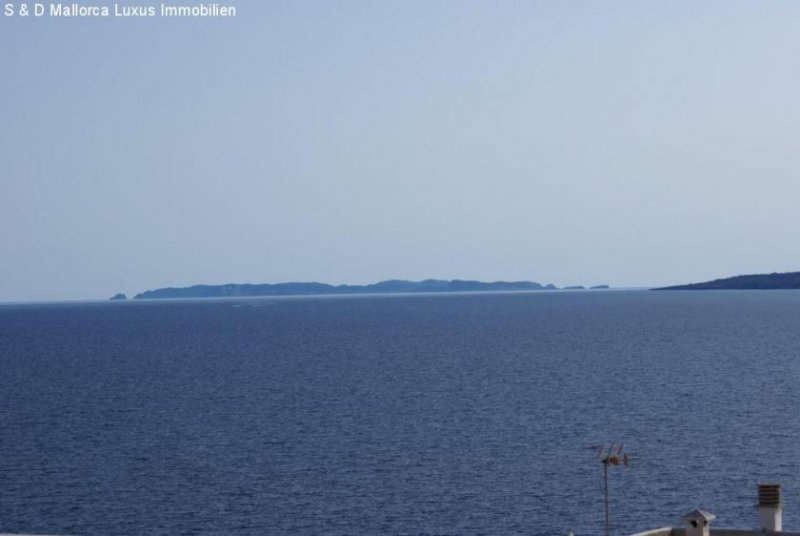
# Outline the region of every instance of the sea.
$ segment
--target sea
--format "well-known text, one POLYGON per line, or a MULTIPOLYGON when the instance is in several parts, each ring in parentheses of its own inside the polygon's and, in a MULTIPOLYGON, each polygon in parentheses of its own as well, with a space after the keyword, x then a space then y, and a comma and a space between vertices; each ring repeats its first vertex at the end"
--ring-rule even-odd
POLYGON ((604 466, 596 455, 600 445, 621 444, 631 463, 608 467, 610 533, 620 535, 680 523, 681 514, 700 506, 718 515, 714 527, 756 527, 757 483, 778 482, 784 486, 784 528, 800 530, 800 291, 612 291, 594 291, 29 304, 0 306, 0 532, 96 535, 178 534, 317 535, 458 535, 463 534, 604 535, 604 466))

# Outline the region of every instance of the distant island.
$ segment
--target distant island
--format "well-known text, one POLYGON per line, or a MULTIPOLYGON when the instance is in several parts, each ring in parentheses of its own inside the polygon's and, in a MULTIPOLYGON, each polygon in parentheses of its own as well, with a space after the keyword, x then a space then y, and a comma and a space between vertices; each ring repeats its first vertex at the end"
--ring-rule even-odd
POLYGON ((108 299, 115 301, 122 301, 127 300, 127 298, 126 294, 122 293, 118 293, 108 299))
POLYGON ((689 284, 657 288, 652 290, 760 290, 783 289, 800 289, 800 272, 791 272, 787 273, 756 274, 748 275, 742 275, 698 283, 689 284))
POLYGON ((148 291, 135 295, 134 299, 195 298, 279 296, 347 294, 411 293, 428 292, 532 291, 558 289, 553 285, 544 285, 529 281, 507 282, 488 282, 457 280, 443 280, 430 279, 422 281, 389 280, 367 285, 332 285, 315 282, 294 282, 271 284, 243 284, 199 285, 177 288, 164 288, 148 291))
MULTIPOLYGON (((271 284, 243 284, 199 285, 177 288, 163 288, 145 291, 134 296, 136 300, 149 299, 244 297, 273 296, 323 295, 442 292, 532 291, 558 290, 557 286, 550 284, 545 285, 529 281, 506 282, 502 281, 488 282, 461 280, 445 280, 430 279, 422 281, 389 280, 367 285, 332 285, 315 282, 295 282, 271 284)), ((596 288, 608 288, 605 284, 596 288)))

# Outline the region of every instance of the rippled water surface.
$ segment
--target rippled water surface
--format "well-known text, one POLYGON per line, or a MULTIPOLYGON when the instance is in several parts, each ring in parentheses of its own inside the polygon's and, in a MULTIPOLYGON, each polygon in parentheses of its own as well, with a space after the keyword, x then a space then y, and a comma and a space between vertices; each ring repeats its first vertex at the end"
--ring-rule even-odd
POLYGON ((682 292, 613 291, 512 294, 0 306, 0 531, 93 534, 508 534, 600 534, 603 526, 602 465, 594 459, 594 446, 604 441, 624 441, 634 465, 611 470, 612 518, 616 535, 678 522, 677 516, 699 505, 717 513, 716 526, 754 526, 756 482, 771 479, 785 484, 784 527, 800 530, 800 292, 682 292))

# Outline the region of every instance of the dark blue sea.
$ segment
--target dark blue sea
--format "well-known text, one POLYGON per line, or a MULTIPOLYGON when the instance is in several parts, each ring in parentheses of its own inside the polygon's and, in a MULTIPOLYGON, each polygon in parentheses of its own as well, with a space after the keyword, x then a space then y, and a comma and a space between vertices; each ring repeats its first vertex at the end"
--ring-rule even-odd
POLYGON ((533 293, 98 303, 0 306, 0 530, 83 535, 196 534, 312 535, 317 534, 473 534, 596 535, 603 532, 603 472, 594 448, 604 442, 623 442, 633 464, 610 470, 612 531, 617 535, 680 522, 679 515, 699 505, 717 514, 716 526, 756 526, 756 484, 773 480, 785 485, 784 527, 800 530, 800 295, 797 291, 721 291, 715 292, 581 291, 533 293))

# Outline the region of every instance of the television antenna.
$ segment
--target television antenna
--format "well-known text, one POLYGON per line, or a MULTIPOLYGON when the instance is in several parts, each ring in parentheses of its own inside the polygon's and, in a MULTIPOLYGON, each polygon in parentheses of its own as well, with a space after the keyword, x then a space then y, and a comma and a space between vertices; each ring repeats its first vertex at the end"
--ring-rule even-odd
POLYGON ((608 475, 609 466, 619 466, 621 463, 624 467, 628 467, 630 459, 627 453, 624 452, 624 443, 611 443, 609 446, 604 443, 598 447, 596 456, 603 465, 604 473, 605 509, 605 530, 606 536, 610 536, 609 496, 608 475))

